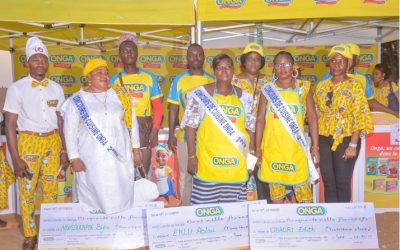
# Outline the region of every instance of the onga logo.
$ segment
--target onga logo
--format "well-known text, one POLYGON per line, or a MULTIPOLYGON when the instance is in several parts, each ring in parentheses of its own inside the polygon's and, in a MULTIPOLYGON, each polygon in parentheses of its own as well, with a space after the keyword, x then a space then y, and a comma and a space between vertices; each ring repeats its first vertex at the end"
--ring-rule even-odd
POLYGON ((264 0, 265 3, 269 6, 287 6, 291 4, 292 2, 292 0, 264 0))
POLYGON ((65 195, 66 194, 72 193, 72 186, 65 186, 63 190, 65 195))
POLYGON ((112 65, 113 63, 114 68, 122 68, 123 65, 120 59, 119 55, 110 55, 109 57, 109 61, 112 65))
POLYGON ((236 9, 240 8, 245 4, 245 0, 216 0, 216 5, 220 8, 231 8, 236 9))
POLYGON ((147 85, 143 83, 127 83, 129 84, 125 84, 125 87, 127 91, 128 91, 130 95, 136 98, 142 98, 144 94, 144 93, 147 89, 147 85))
POLYGON ((312 82, 310 83, 314 84, 318 82, 318 77, 315 75, 307 74, 305 75, 301 75, 301 79, 307 81, 312 82))
POLYGON ((371 53, 367 53, 363 54, 360 54, 359 59, 359 63, 355 66, 359 67, 362 67, 369 68, 371 64, 374 60, 374 55, 371 53))
POLYGON ((168 58, 168 63, 174 68, 186 68, 187 66, 187 59, 186 55, 181 55, 175 54, 177 55, 170 55, 168 58))
POLYGON ((241 55, 238 55, 236 56, 234 62, 235 60, 235 63, 240 65, 241 63, 240 59, 241 55))
POLYGON ((144 68, 160 68, 162 63, 164 63, 164 55, 150 54, 148 55, 143 55, 139 57, 139 62, 142 63, 144 68))
POLYGON ((156 78, 157 76, 157 80, 159 84, 161 84, 165 83, 166 78, 165 77, 161 75, 157 75, 156 78))
POLYGON ((53 62, 53 67, 66 68, 70 69, 72 65, 76 60, 76 58, 74 55, 70 54, 54 54, 56 55, 51 55, 49 56, 49 60, 52 64, 53 62))
POLYGON ((58 83, 64 87, 71 87, 75 82, 76 84, 76 80, 75 76, 71 75, 64 75, 58 74, 60 75, 51 75, 49 78, 54 81, 58 83))
POLYGON ((315 4, 319 5, 322 4, 328 4, 330 5, 337 4, 338 0, 314 0, 315 4))
POLYGON ((238 117, 240 116, 242 111, 241 110, 239 107, 231 105, 222 105, 220 106, 224 113, 228 116, 238 117))
POLYGON ((324 215, 326 214, 326 210, 324 207, 320 206, 301 206, 297 208, 297 214, 301 216, 311 216, 320 215, 324 215))
POLYGON ((364 3, 379 4, 385 4, 386 2, 386 0, 364 0, 364 3))
POLYGON ((205 61, 207 64, 211 65, 213 60, 215 57, 215 55, 210 55, 212 56, 206 56, 205 61))
POLYGON ((102 58, 100 59, 106 60, 106 57, 103 55, 87 54, 83 54, 85 55, 80 55, 79 58, 80 63, 85 64, 90 60, 93 59, 102 58))
POLYGON ((273 68, 273 65, 274 55, 265 55, 265 63, 269 68, 273 68))
POLYGON ((321 61, 325 63, 328 61, 328 55, 325 54, 321 56, 321 61))
POLYGON ((230 167, 237 166, 238 164, 238 158, 236 157, 221 156, 219 157, 215 156, 213 157, 212 158, 212 164, 219 167, 230 167))
POLYGON ((222 207, 220 206, 215 206, 211 207, 197 208, 195 211, 195 215, 199 217, 217 216, 225 214, 224 213, 224 211, 222 207))
POLYGON ((291 163, 279 162, 273 162, 271 166, 274 171, 279 172, 295 172, 296 170, 296 165, 291 163))
POLYGON ((18 58, 18 59, 21 64, 25 64, 26 62, 26 55, 20 55, 18 58))
POLYGON ((85 76, 81 76, 80 79, 80 83, 84 85, 87 83, 87 80, 85 76))
POLYGON ((307 54, 301 54, 299 55, 295 55, 294 58, 295 62, 300 66, 304 68, 314 68, 315 63, 318 62, 318 57, 317 55, 307 54))

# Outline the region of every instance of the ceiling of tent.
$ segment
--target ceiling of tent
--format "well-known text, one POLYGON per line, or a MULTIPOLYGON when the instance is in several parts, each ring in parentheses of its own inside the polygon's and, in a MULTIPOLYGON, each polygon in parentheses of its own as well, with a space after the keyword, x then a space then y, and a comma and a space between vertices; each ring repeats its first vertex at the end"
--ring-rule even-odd
POLYGON ((0 16, 0 50, 23 49, 27 38, 38 35, 48 46, 60 44, 103 51, 115 49, 117 39, 123 33, 129 32, 136 33, 139 37, 139 43, 169 46, 185 46, 190 43, 191 28, 195 22, 194 6, 192 1, 184 0, 153 0, 149 1, 135 0, 102 0, 80 1, 49 0, 43 1, 19 0, 3 1, 1 5, 2 12, 0 16))
POLYGON ((395 40, 399 38, 399 0, 355 0, 350 1, 332 0, 227 0, 153 0, 149 1, 135 0, 96 0, 79 2, 59 0, 33 1, 29 0, 15 0, 11 1, 3 1, 0 19, 0 50, 24 49, 27 37, 36 36, 41 37, 49 47, 59 44, 101 51, 115 50, 119 35, 128 32, 136 33, 139 37, 139 43, 144 44, 180 47, 186 47, 191 41, 191 33, 196 23, 195 18, 202 23, 201 33, 203 47, 211 48, 239 47, 256 40, 256 25, 262 26, 264 44, 272 46, 334 44, 349 41, 361 44, 395 40), (240 3, 234 8, 221 8, 219 4, 240 3), (267 6, 271 2, 288 3, 287 7, 277 6, 267 6), (326 6, 316 5, 320 2, 330 2, 326 6), (367 1, 375 2, 375 4, 366 4, 367 1))
POLYGON ((377 17, 373 18, 327 18, 276 20, 265 20, 261 22, 242 21, 220 22, 205 22, 202 29, 203 33, 202 38, 204 47, 210 48, 237 47, 243 46, 250 41, 256 41, 257 35, 256 25, 261 25, 263 34, 263 44, 267 46, 308 45, 335 44, 348 42, 352 42, 360 44, 370 44, 380 41, 385 42, 399 39, 399 21, 398 17, 377 17))

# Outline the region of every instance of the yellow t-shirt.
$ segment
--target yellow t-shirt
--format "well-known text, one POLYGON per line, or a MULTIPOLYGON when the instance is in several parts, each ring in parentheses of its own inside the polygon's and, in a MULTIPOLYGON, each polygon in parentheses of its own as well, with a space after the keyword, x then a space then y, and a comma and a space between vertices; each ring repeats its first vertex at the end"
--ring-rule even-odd
MULTIPOLYGON (((380 88, 373 86, 374 94, 375 99, 380 103, 385 106, 388 106, 388 98, 387 98, 390 92, 390 88, 389 85, 388 85, 381 88, 380 88)), ((396 83, 392 82, 392 86, 393 92, 398 93, 399 89, 398 85, 396 83)))
POLYGON ((354 131, 361 130, 362 135, 373 131, 373 125, 367 100, 361 84, 353 78, 347 80, 333 85, 331 78, 318 83, 314 95, 314 99, 319 117, 318 123, 319 129, 319 134, 325 136, 333 136, 334 142, 331 149, 335 151, 337 147, 342 141, 344 137, 351 136, 354 131))
MULTIPOLYGON (((180 123, 184 114, 185 107, 187 102, 186 93, 200 86, 210 83, 214 82, 214 77, 209 73, 204 71, 203 75, 191 75, 189 71, 190 70, 186 70, 175 77, 170 89, 168 97, 167 102, 174 104, 179 105, 179 114, 178 118, 180 123)), ((184 129, 178 128, 176 132, 177 140, 184 141, 184 129)))
MULTIPOLYGON (((152 114, 151 100, 153 100, 163 96, 156 76, 150 72, 139 68, 137 74, 127 74, 125 70, 122 71, 122 78, 125 88, 130 95, 135 98, 136 102, 135 108, 135 112, 138 117, 151 116, 152 114)), ((110 82, 112 84, 120 82, 119 77, 119 72, 111 77, 110 82)))

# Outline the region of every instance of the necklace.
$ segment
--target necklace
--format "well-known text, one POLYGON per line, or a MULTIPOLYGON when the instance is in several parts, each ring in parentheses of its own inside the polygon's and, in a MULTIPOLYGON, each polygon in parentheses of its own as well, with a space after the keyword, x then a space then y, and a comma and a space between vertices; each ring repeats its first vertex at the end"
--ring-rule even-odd
POLYGON ((234 90, 234 88, 235 87, 231 86, 231 89, 229 93, 224 93, 218 92, 217 86, 215 86, 215 90, 216 94, 225 95, 225 96, 232 95, 234 90))
POLYGON ((105 111, 105 115, 106 117, 108 113, 107 106, 107 97, 108 91, 106 91, 104 95, 104 101, 102 101, 94 94, 96 93, 92 93, 92 94, 96 100, 100 102, 103 106, 105 111))

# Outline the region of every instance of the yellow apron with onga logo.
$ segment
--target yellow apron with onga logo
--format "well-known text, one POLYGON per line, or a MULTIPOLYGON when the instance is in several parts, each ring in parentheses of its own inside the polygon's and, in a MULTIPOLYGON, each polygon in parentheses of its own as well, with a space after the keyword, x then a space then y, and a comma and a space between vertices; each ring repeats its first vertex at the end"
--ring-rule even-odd
MULTIPOLYGON (((247 181, 248 177, 245 158, 216 125, 207 114, 206 114, 197 131, 197 148, 198 166, 197 177, 204 181, 224 183, 237 183, 247 181)), ((246 142, 249 143, 249 136, 245 128, 245 113, 244 108, 236 93, 228 96, 214 94, 213 98, 216 103, 219 104, 222 110, 233 123, 238 130, 246 137, 246 142)))
MULTIPOLYGON (((302 148, 291 136, 285 128, 270 104, 269 102, 267 105, 265 127, 263 133, 263 138, 261 146, 262 154, 262 164, 258 174, 261 181, 269 183, 288 185, 298 185, 304 183, 308 177, 308 173, 307 158, 302 148)), ((305 112, 300 100, 299 87, 295 89, 282 89, 275 87, 280 94, 293 113, 298 123, 301 130, 304 131, 304 114, 305 112)))

